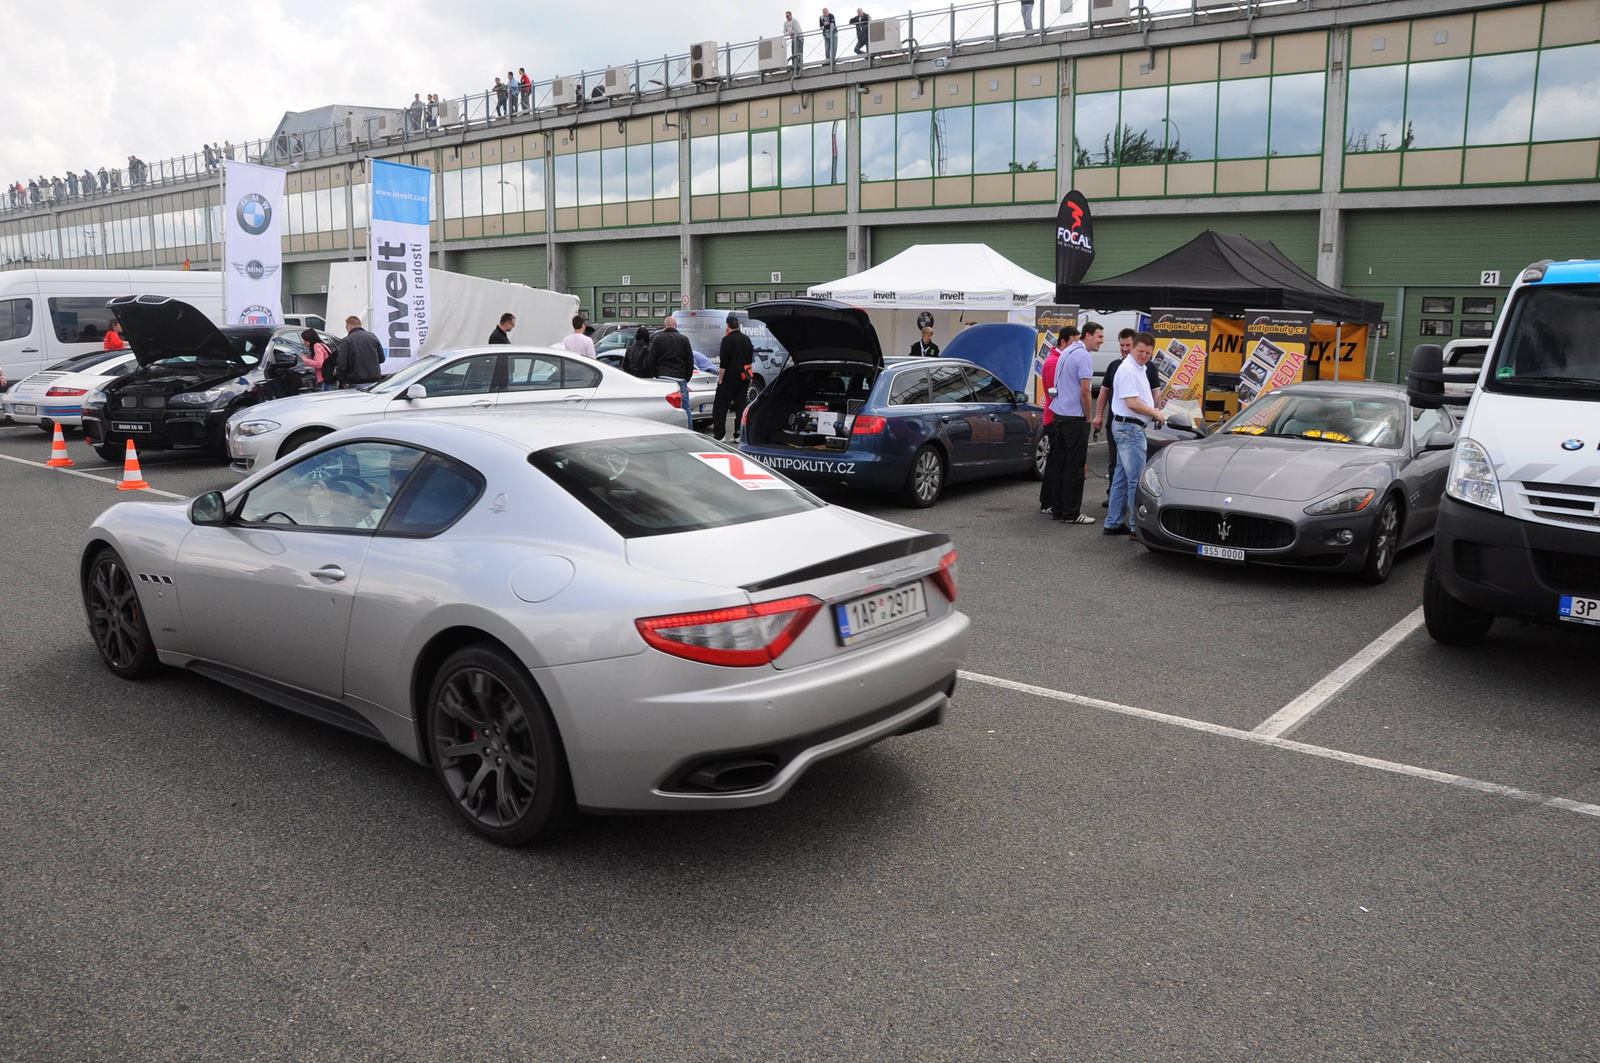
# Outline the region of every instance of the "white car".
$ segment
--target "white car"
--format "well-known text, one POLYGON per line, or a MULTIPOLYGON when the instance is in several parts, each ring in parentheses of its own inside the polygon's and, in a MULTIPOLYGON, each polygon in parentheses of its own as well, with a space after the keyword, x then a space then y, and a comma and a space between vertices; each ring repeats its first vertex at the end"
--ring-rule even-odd
POLYGON ((489 345, 428 354, 372 387, 302 394, 240 409, 226 424, 226 445, 234 472, 247 473, 333 431, 399 417, 432 416, 489 411, 534 413, 554 409, 587 409, 683 427, 688 426, 678 389, 673 382, 637 379, 620 370, 557 348, 489 345))
POLYGON ((132 351, 124 349, 115 351, 99 350, 73 356, 19 381, 4 395, 2 406, 6 415, 17 424, 36 424, 47 433, 57 424, 67 427, 80 427, 84 401, 108 382, 132 370, 137 364, 132 351))
MULTIPOLYGON (((1488 339, 1455 339, 1445 345, 1443 365, 1446 371, 1452 370, 1471 371, 1471 380, 1445 381, 1444 394, 1449 397, 1470 397, 1477 387, 1477 373, 1481 368, 1487 354, 1489 343, 1488 339)), ((1461 377, 1468 375, 1464 372, 1457 375, 1461 377)))

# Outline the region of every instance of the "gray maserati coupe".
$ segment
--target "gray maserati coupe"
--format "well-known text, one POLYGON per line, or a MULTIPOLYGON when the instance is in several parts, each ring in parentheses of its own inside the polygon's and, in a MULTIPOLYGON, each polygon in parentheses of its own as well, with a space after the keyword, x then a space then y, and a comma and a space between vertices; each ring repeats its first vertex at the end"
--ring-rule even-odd
POLYGON ((129 680, 166 665, 206 676, 267 701, 375 739, 432 768, 451 807, 472 829, 509 845, 548 838, 574 810, 670 810, 742 807, 776 801, 818 760, 940 722, 966 651, 968 620, 956 607, 957 559, 949 540, 826 504, 757 462, 682 428, 584 411, 552 411, 533 417, 492 414, 449 421, 427 418, 387 421, 334 432, 255 472, 235 487, 186 502, 125 501, 100 514, 84 538, 79 575, 90 632, 106 666, 129 680))
POLYGON ((1410 409, 1403 387, 1367 382, 1309 382, 1276 389, 1240 412, 1206 438, 1167 445, 1146 467, 1135 497, 1135 524, 1138 537, 1150 550, 1186 553, 1213 561, 1290 566, 1355 573, 1371 584, 1387 580, 1399 549, 1432 536, 1457 432, 1449 411, 1410 409))

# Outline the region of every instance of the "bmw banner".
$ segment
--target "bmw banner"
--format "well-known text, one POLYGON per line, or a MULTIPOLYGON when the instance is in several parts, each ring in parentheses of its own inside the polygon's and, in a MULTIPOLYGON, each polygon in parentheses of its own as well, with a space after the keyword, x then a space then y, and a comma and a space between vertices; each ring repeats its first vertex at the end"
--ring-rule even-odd
POLYGON ((371 196, 369 238, 371 326, 386 351, 385 372, 393 372, 419 352, 428 334, 430 312, 428 286, 430 243, 429 220, 432 173, 429 169, 371 159, 371 196))
POLYGON ((282 209, 286 172, 277 168, 229 161, 224 163, 223 192, 224 214, 224 274, 223 295, 224 317, 228 324, 278 324, 281 320, 282 209))

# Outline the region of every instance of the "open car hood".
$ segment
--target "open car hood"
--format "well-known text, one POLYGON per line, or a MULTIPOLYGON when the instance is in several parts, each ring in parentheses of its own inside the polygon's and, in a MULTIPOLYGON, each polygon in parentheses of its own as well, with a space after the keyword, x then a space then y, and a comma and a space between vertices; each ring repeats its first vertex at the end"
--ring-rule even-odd
POLYGON ((1038 334, 1033 327, 1016 323, 984 323, 965 328, 951 337, 941 353, 944 357, 965 359, 987 370, 1014 391, 1026 391, 1032 374, 1038 334))
POLYGON ((200 355, 210 362, 229 362, 239 373, 245 369, 229 341, 219 328, 198 309, 180 300, 154 295, 132 295, 114 298, 107 304, 122 325, 126 342, 141 368, 161 359, 183 355, 200 355))
POLYGON ((857 362, 877 369, 883 366, 883 355, 877 334, 866 311, 836 301, 789 299, 757 303, 747 307, 746 314, 751 319, 762 322, 788 353, 793 364, 827 361, 857 362))

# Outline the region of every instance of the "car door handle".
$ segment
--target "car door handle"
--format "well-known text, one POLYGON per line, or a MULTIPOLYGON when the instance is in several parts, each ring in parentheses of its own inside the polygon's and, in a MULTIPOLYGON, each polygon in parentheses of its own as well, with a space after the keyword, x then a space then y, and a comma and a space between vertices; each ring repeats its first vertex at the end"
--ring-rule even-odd
POLYGON ((480 399, 473 401, 468 405, 472 408, 487 408, 493 405, 493 400, 489 399, 480 399))
POLYGON ((33 353, 39 353, 39 348, 28 347, 30 348, 23 348, 20 353, 32 354, 33 353))
POLYGON ((569 403, 580 403, 585 401, 585 396, 581 394, 575 394, 564 396, 562 401, 569 403))
POLYGON ((343 581, 346 577, 346 573, 341 567, 335 564, 329 564, 313 570, 311 574, 319 579, 334 582, 343 581))

